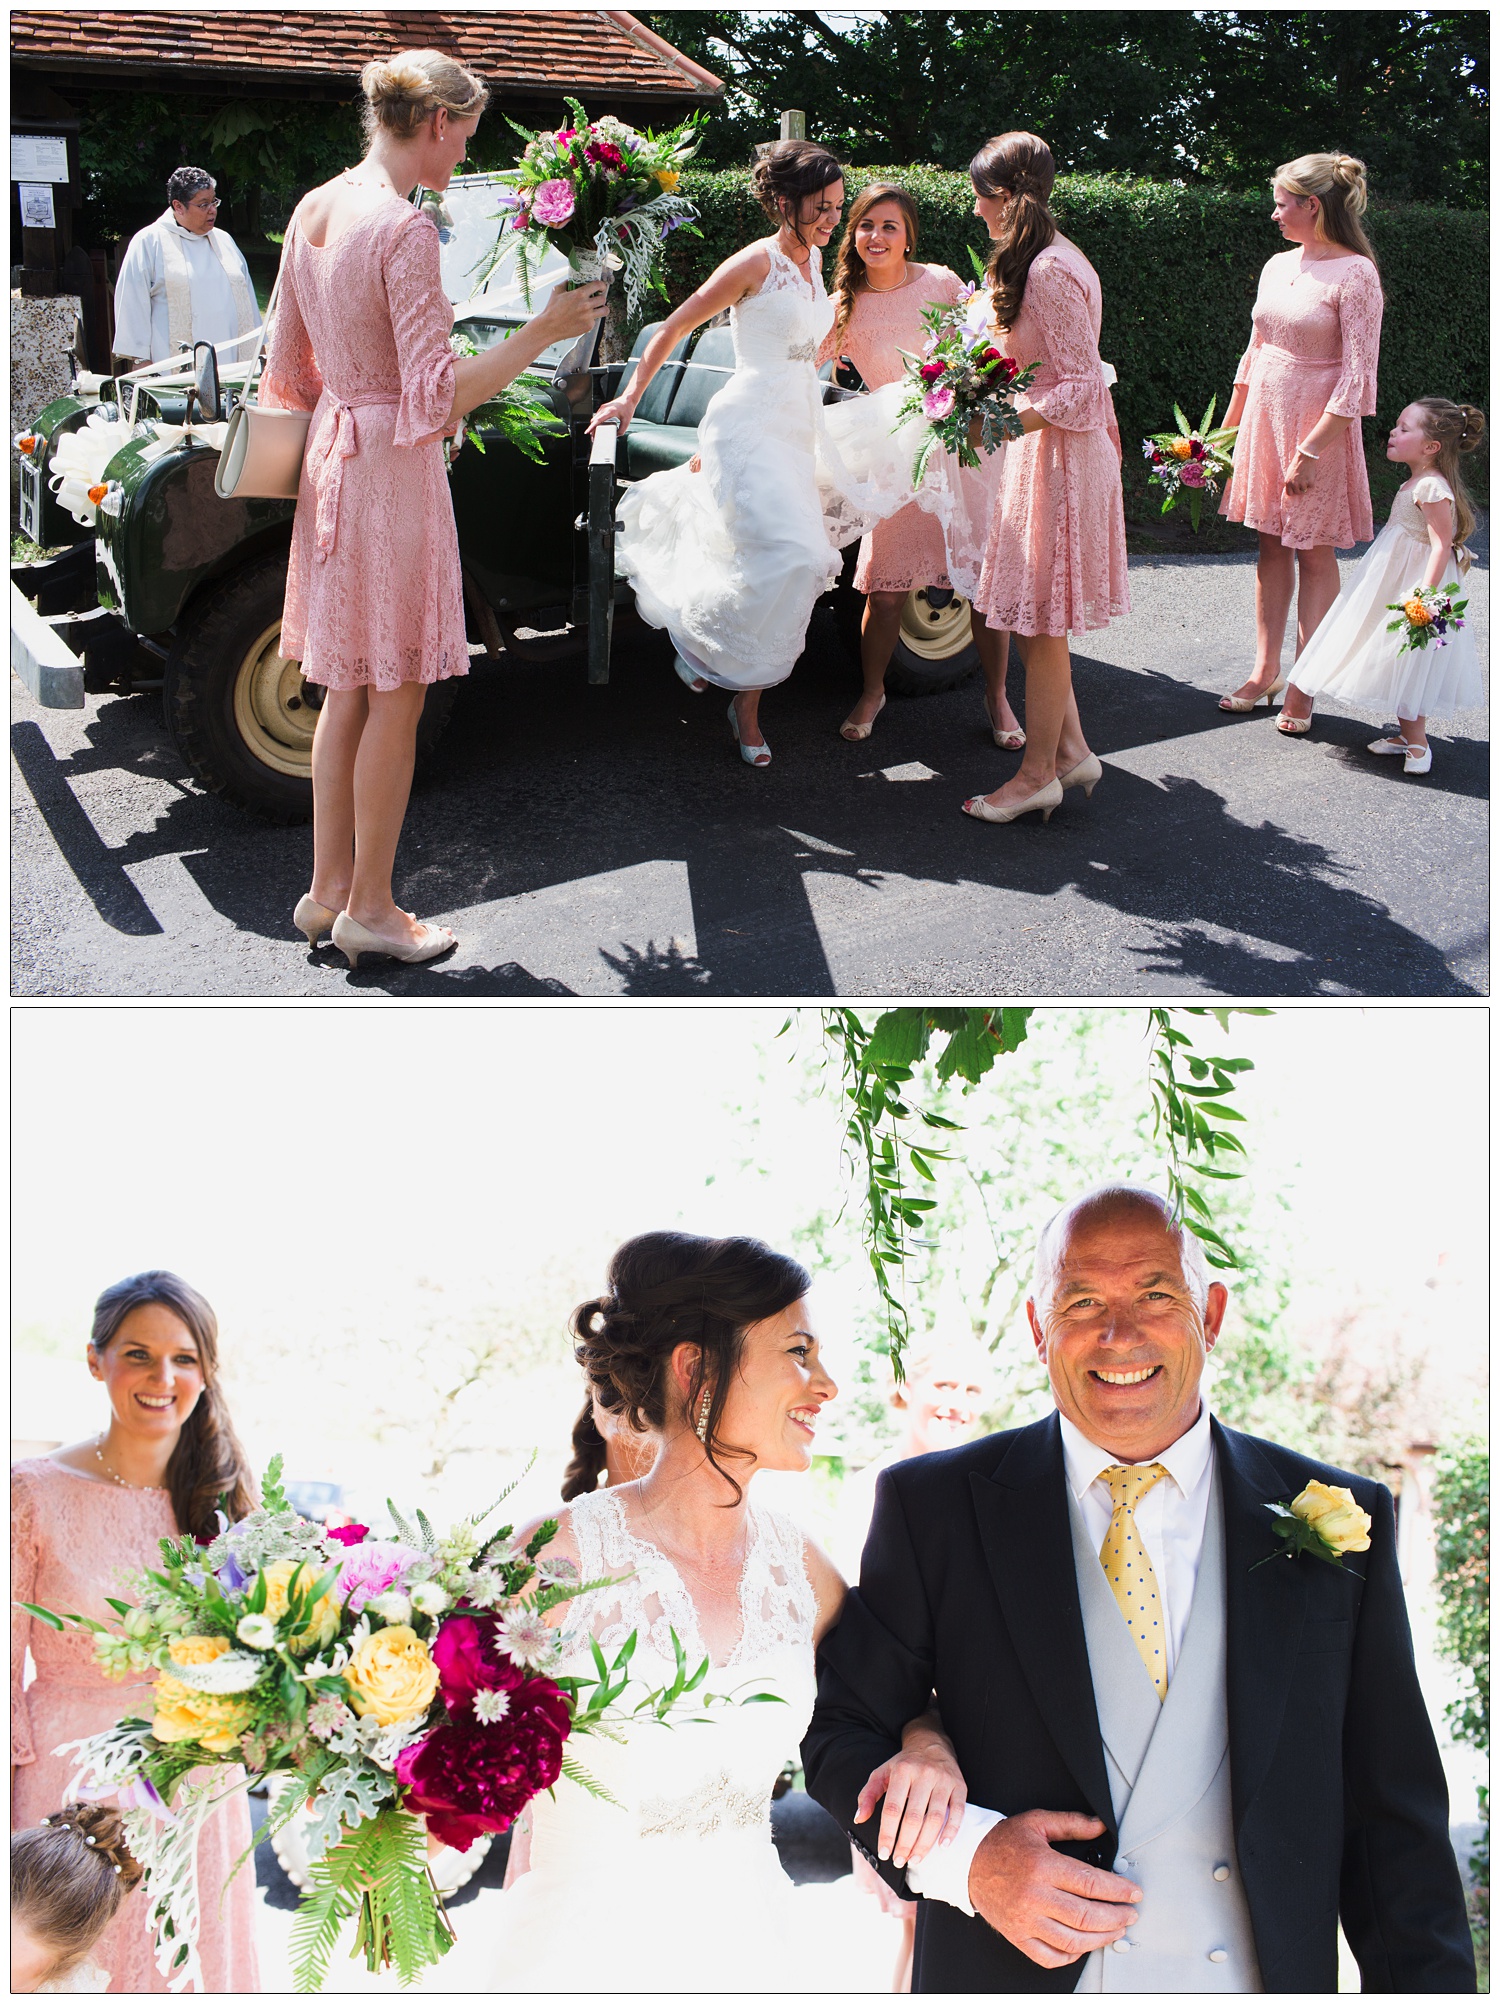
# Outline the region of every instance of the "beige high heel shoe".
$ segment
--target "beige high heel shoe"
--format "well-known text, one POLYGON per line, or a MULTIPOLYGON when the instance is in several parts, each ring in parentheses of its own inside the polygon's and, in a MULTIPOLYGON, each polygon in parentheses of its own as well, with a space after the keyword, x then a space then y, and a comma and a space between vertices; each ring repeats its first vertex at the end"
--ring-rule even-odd
POLYGON ((1096 755, 1090 753, 1066 772, 1058 775, 1059 784, 1064 789, 1081 786, 1084 790, 1086 798, 1091 796, 1092 792, 1104 773, 1103 765, 1096 755))
POLYGON ((307 939, 310 948, 315 950, 321 937, 331 930, 336 916, 335 911, 324 906, 309 893, 300 899, 294 911, 293 924, 307 939))
POLYGON ((1252 699, 1231 695, 1221 696, 1218 707, 1223 711, 1239 714, 1251 712, 1263 702, 1270 706, 1270 700, 1286 688, 1286 676, 1274 681, 1270 687, 1252 699))
POLYGON ((1041 811, 1045 823, 1063 799, 1063 785, 1055 778, 1046 785, 1013 807, 995 807, 983 796, 974 796, 963 803, 963 811, 972 817, 999 824, 1006 824, 1032 811, 1041 811))
POLYGON ((456 946, 457 936, 447 928, 424 924, 417 942, 387 938, 370 931, 341 911, 333 920, 332 941, 346 956, 352 969, 357 967, 361 954, 383 954, 403 963, 414 964, 432 960, 456 946))

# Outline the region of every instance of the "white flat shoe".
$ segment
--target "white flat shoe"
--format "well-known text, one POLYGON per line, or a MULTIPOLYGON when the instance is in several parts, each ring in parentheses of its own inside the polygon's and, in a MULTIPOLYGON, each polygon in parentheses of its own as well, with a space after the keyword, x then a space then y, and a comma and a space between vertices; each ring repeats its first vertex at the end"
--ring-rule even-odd
POLYGON ((737 715, 733 701, 728 710, 729 723, 742 760, 753 767, 761 768, 769 765, 772 756, 768 745, 764 742, 754 745, 746 745, 741 738, 737 715))
POLYGON ((335 911, 324 906, 309 893, 300 898, 293 915, 293 924, 307 939, 310 948, 316 949, 319 939, 330 931, 336 916, 335 911))
POLYGON ((351 967, 357 967, 361 954, 380 954, 408 964, 422 963, 436 958, 456 946, 457 936, 447 928, 424 924, 417 940, 387 938, 370 931, 341 911, 333 920, 332 941, 347 957, 351 967))
POLYGON ((1254 698, 1246 698, 1235 695, 1227 695, 1220 698, 1218 706, 1223 711, 1239 714, 1252 712, 1262 701, 1269 707, 1271 698, 1286 688, 1286 677, 1280 677, 1270 687, 1254 698))
POLYGON ((1384 737, 1368 744, 1367 749, 1371 753, 1382 756, 1393 756, 1405 758, 1412 748, 1402 736, 1384 737))
POLYGON ((1408 749, 1404 763, 1404 772, 1409 775, 1418 775, 1430 772, 1432 765, 1432 752, 1430 743, 1419 748, 1414 746, 1408 749))
POLYGON ((995 807, 983 796, 975 796, 963 803, 963 811, 972 817, 999 824, 1005 824, 1033 811, 1041 811, 1044 822, 1050 820, 1051 814, 1063 799, 1063 785, 1055 777, 1051 782, 1013 807, 995 807))

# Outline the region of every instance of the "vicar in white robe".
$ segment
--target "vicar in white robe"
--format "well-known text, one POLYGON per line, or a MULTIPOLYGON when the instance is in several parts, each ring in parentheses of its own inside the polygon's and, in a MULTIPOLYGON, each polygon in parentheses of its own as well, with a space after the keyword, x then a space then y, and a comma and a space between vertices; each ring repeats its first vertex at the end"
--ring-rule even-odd
POLYGON ((169 206, 162 216, 132 239, 122 259, 116 284, 114 353, 136 365, 168 357, 204 339, 220 346, 237 343, 220 361, 251 359, 262 336, 261 317, 247 263, 231 236, 214 226, 218 205, 214 179, 201 168, 186 166, 175 169, 167 184, 169 206))

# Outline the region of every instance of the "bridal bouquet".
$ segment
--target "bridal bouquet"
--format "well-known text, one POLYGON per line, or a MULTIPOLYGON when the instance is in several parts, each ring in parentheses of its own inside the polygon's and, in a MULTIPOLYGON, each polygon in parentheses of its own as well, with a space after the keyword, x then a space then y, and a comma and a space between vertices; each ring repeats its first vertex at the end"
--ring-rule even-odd
MULTIPOLYGON (((276 1456, 264 1478, 262 1507, 203 1545, 163 1539, 161 1565, 131 1582, 132 1599, 109 1599, 120 1628, 27 1604, 39 1621, 92 1628, 102 1667, 119 1677, 157 1671, 152 1712, 75 1743, 78 1796, 117 1798, 151 1899, 159 1968, 174 1992, 199 1982, 196 1844, 206 1816, 247 1779, 194 1771, 234 1768, 295 1778, 273 1807, 263 1837, 309 1808, 311 1875, 292 1933, 296 1988, 319 1989, 341 1931, 352 1920, 369 1970, 395 1965, 403 1982, 439 1960, 454 1939, 427 1865, 425 1830, 457 1850, 507 1828, 530 1800, 562 1778, 605 1796, 568 1750, 575 1735, 615 1734, 634 1717, 666 1721, 706 1678, 707 1658, 693 1670, 679 1642, 674 1683, 625 1702, 634 1633, 610 1662, 592 1642, 593 1676, 561 1676, 557 1667, 571 1645, 542 1616, 592 1589, 569 1562, 537 1557, 557 1529, 551 1521, 521 1542, 509 1527, 483 1528, 501 1503, 439 1535, 420 1510, 410 1522, 389 1505, 395 1537, 373 1536, 366 1525, 328 1531, 288 1505, 276 1456)), ((701 1692, 695 1703, 737 1702, 701 1692)))
POLYGON ((1192 530, 1200 527, 1203 496, 1215 497, 1232 468, 1232 443, 1237 433, 1231 428, 1211 429, 1217 398, 1212 399, 1200 426, 1190 426, 1180 407, 1173 405, 1179 432, 1155 434, 1142 441, 1144 453, 1151 470, 1147 480, 1164 488, 1163 515, 1174 509, 1185 491, 1189 498, 1192 530))
POLYGON ((1440 648, 1447 645, 1447 633, 1464 627, 1468 600, 1457 595, 1462 588, 1457 579, 1444 586, 1418 586, 1405 600, 1389 604, 1385 607, 1399 616, 1387 624, 1387 632, 1401 632, 1403 637, 1397 654, 1425 649, 1429 644, 1440 648))
POLYGON ((994 345, 989 292, 980 287, 970 286, 956 305, 926 307, 921 317, 930 331, 918 357, 902 352, 907 393, 898 413, 899 423, 920 417, 929 427, 913 468, 913 484, 919 486, 931 451, 938 444, 970 468, 981 463, 970 434, 977 424, 983 452, 992 453, 1003 441, 1023 435, 1015 397, 1030 386, 1039 364, 1022 367, 994 345))
POLYGON ((695 235, 696 208, 675 192, 682 168, 697 151, 703 114, 697 112, 665 134, 642 133, 612 116, 590 122, 581 104, 568 98, 571 124, 544 135, 510 122, 527 143, 516 167, 498 178, 514 184, 514 193, 502 196, 501 232, 478 280, 480 286, 504 256, 514 251, 527 305, 533 275, 550 245, 566 255, 574 283, 593 280, 623 267, 627 312, 634 317, 649 290, 665 291, 660 274, 664 244, 673 231, 686 226, 695 235))

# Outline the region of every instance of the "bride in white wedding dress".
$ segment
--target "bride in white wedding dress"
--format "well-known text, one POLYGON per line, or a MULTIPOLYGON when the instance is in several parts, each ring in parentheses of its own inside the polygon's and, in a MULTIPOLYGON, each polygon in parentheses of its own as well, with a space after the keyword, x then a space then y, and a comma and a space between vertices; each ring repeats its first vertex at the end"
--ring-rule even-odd
MULTIPOLYGON (((806 1470, 820 1408, 835 1395, 808 1319, 806 1270, 756 1241, 650 1232, 623 1245, 611 1264, 609 1295, 583 1305, 573 1318, 577 1353, 602 1404, 660 1437, 658 1460, 644 1479, 580 1496, 564 1513, 546 1554, 613 1583, 547 1617, 571 1636, 562 1670, 591 1674, 590 1637, 611 1657, 632 1629, 639 1634, 630 1674, 643 1690, 672 1682, 674 1630, 693 1665, 709 1657, 710 1723, 633 1724, 618 1742, 594 1735, 570 1741, 568 1752, 614 1800, 604 1801, 566 1778, 531 1804, 530 1870, 503 1896, 483 1939, 455 1915, 459 1940, 427 1985, 445 1991, 796 1991, 882 1988, 880 1958, 850 1954, 850 1935, 820 1924, 819 1888, 795 1889, 777 1859, 768 1818, 774 1782, 796 1753, 814 1706, 814 1644, 836 1618, 846 1589, 833 1565, 789 1519, 753 1504, 747 1492, 758 1469, 806 1470)), ((894 1855, 903 1863, 958 1827, 965 1791, 948 1747, 931 1723, 913 1722, 908 1748, 877 1783, 907 1800, 894 1855)), ((877 1939, 886 1924, 870 1900, 868 1930, 877 1939)))
POLYGON ((815 356, 835 314, 821 278, 821 255, 838 223, 844 200, 843 170, 834 155, 809 141, 782 141, 755 167, 755 190, 778 232, 731 255, 662 325, 645 348, 625 393, 600 407, 589 429, 614 420, 625 430, 650 380, 687 334, 729 308, 736 368, 699 423, 699 458, 627 486, 620 502, 615 568, 631 582, 642 617, 670 634, 684 681, 735 691, 729 721, 745 762, 760 767, 771 761, 757 718, 760 692, 786 679, 802 650, 814 601, 840 574, 841 549, 914 498, 911 469, 924 426, 892 430, 901 386, 825 410, 815 356))

